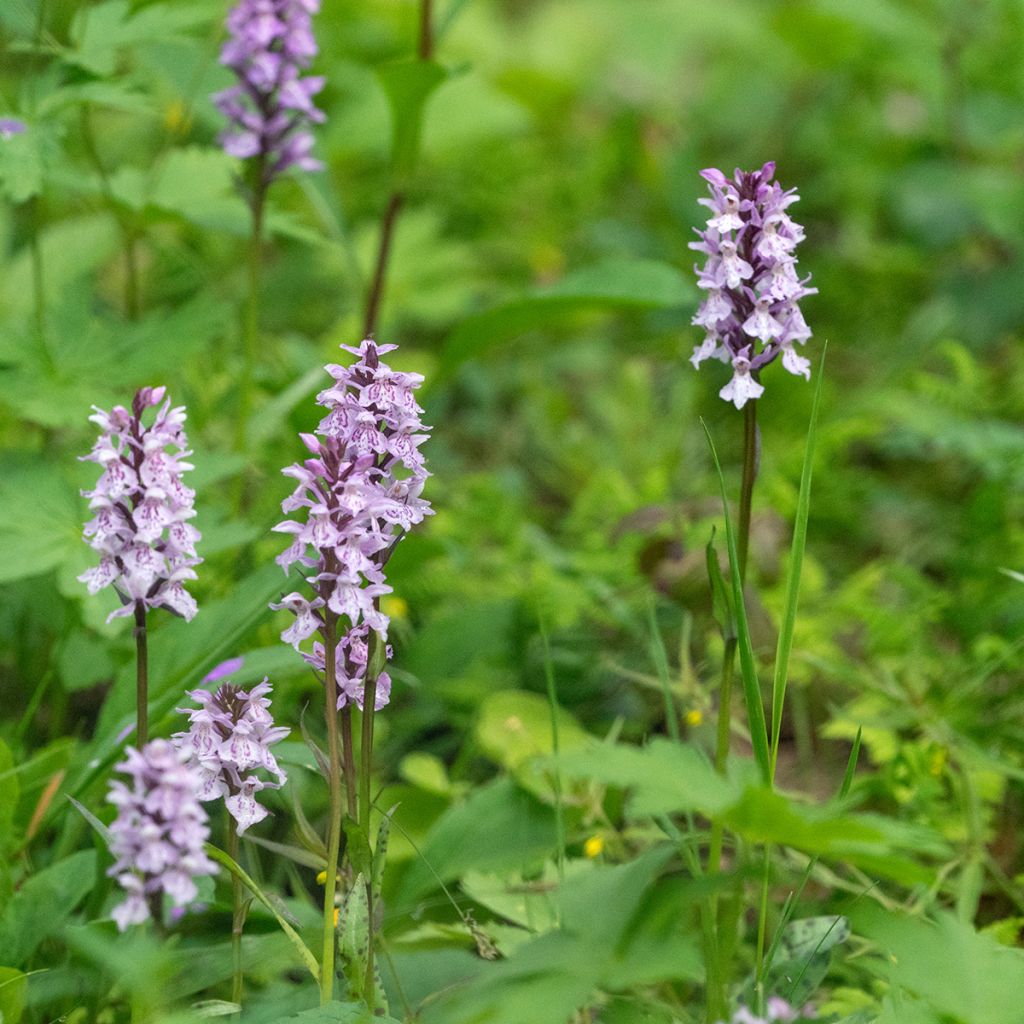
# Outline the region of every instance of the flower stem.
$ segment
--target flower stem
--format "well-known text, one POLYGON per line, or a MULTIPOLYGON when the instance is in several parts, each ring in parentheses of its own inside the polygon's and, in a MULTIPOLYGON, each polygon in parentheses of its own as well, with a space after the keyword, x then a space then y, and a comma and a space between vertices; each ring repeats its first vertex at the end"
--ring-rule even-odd
MULTIPOLYGON (((372 337, 377 327, 394 235, 398 219, 406 199, 403 187, 399 183, 391 193, 382 218, 380 239, 371 283, 367 293, 364 318, 364 338, 372 337)), ((419 33, 417 45, 417 56, 422 61, 430 61, 433 57, 434 45, 432 0, 420 0, 419 11, 419 33)))
POLYGON ((352 819, 357 819, 358 809, 354 747, 351 706, 349 705, 341 709, 340 716, 343 763, 343 771, 346 789, 347 813, 352 819))
MULTIPOLYGON (((745 581, 749 544, 753 492, 759 466, 759 434, 756 416, 756 399, 745 404, 744 412, 743 456, 737 545, 740 577, 745 581)), ((737 639, 729 637, 724 644, 715 753, 715 768, 721 774, 725 773, 730 748, 732 695, 737 647, 737 639)), ((713 974, 715 991, 709 994, 709 1020, 715 1020, 725 1012, 725 994, 730 972, 724 955, 713 974)), ((708 874, 713 875, 720 873, 724 838, 724 828, 719 820, 712 823, 708 857, 708 874)), ((716 945, 720 954, 726 949, 731 949, 733 944, 723 932, 734 927, 734 914, 716 914, 719 932, 716 945)))
POLYGON ((337 702, 336 659, 337 637, 337 616, 328 609, 325 613, 325 623, 322 630, 325 664, 325 716, 328 740, 330 808, 324 900, 323 929, 323 952, 321 966, 320 1004, 325 1005, 332 1000, 335 971, 335 943, 336 927, 334 919, 342 816, 341 764, 337 702))
POLYGON ((137 720, 136 737, 137 747, 141 750, 148 740, 148 654, 146 608, 142 601, 137 601, 134 610, 135 625, 134 634, 136 642, 136 678, 137 720))
MULTIPOLYGON (((233 965, 232 986, 232 1002, 241 1005, 243 989, 242 936, 244 925, 242 903, 242 884, 239 876, 232 871, 232 961, 233 965)), ((228 813, 227 818, 228 842, 228 854, 235 863, 239 863, 239 839, 236 820, 228 813)))
POLYGON ((744 430, 743 463, 739 514, 738 547, 741 579, 746 580, 747 559, 749 546, 753 489, 758 472, 760 459, 760 437, 757 421, 756 410, 757 400, 750 400, 744 407, 744 430))
MULTIPOLYGON (((380 635, 374 630, 370 630, 367 660, 367 670, 364 683, 360 757, 360 790, 359 805, 361 830, 370 844, 371 804, 371 780, 376 693, 379 670, 377 653, 381 643, 380 635)), ((366 888, 368 933, 367 940, 367 963, 364 986, 364 999, 372 1016, 374 1010, 375 994, 374 955, 375 949, 375 915, 373 885, 372 848, 371 843, 371 870, 365 881, 366 888)))

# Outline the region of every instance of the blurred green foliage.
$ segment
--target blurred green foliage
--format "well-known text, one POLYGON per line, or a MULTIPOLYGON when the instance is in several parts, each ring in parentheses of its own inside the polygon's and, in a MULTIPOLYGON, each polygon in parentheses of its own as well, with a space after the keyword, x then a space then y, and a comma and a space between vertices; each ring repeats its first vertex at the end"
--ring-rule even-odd
MULTIPOLYGON (((74 579, 92 560, 80 538, 91 406, 124 401, 136 386, 163 382, 188 409, 204 557, 195 622, 154 621, 152 678, 156 731, 175 729, 175 703, 221 659, 244 653, 249 682, 269 673, 285 721, 288 787, 260 834, 272 842, 303 846, 293 805, 318 825, 327 799, 310 752, 299 741, 298 718, 319 684, 277 636, 285 621, 265 609, 285 585, 270 530, 288 488, 277 470, 301 453, 322 365, 358 338, 383 215, 394 190, 403 191, 378 337, 402 345, 396 365, 426 373, 427 420, 435 426, 428 452, 437 516, 401 546, 389 568, 393 600, 394 702, 378 719, 379 808, 396 807, 386 882, 382 973, 392 1015, 428 1023, 601 1024, 703 1020, 699 906, 711 887, 751 882, 753 843, 778 843, 772 884, 780 903, 819 856, 796 917, 849 914, 854 937, 830 950, 816 949, 822 1020, 1012 1024, 1022 1020, 1020 849, 1024 587, 1001 570, 1024 568, 1024 11, 1015 0, 438 0, 435 62, 414 62, 418 6, 409 0, 323 0, 316 67, 327 78, 318 144, 327 172, 275 185, 268 217, 258 395, 246 449, 236 450, 247 212, 208 95, 229 82, 216 60, 226 4, 214 0, 6 0, 0 5, 0 113, 27 121, 26 134, 0 142, 0 1012, 4 1021, 188 1019, 220 1012, 230 973, 229 908, 223 879, 166 943, 114 934, 105 851, 66 795, 109 821, 102 799, 134 700, 131 634, 74 579), (699 169, 776 161, 784 186, 799 186, 808 267, 821 294, 806 303, 817 346, 829 339, 803 586, 776 794, 767 794, 743 757, 720 779, 701 756, 710 747, 721 656, 703 552, 721 520, 702 416, 715 438, 734 493, 741 449, 735 411, 717 398, 725 370, 685 363, 696 337, 690 227, 698 221, 699 169), (664 817, 719 816, 737 839, 724 882, 688 877, 664 817), (686 746, 654 738, 667 730, 651 611, 686 725, 686 746), (540 622, 550 630, 562 757, 553 761, 540 622), (850 796, 835 800, 850 743, 862 729, 865 752, 850 796), (562 794, 567 849, 557 849, 556 794, 562 794), (252 480, 252 501, 239 513, 239 480, 252 480)), ((778 370, 767 373, 747 598, 755 652, 768 663, 784 607, 784 573, 809 411, 811 388, 778 370)), ((365 1019, 358 1007, 313 1011, 316 995, 266 908, 253 908, 245 939, 250 1021, 365 1019)), ((304 932, 316 932, 318 891, 313 868, 247 843, 242 860, 304 932)), ((740 981, 752 965, 753 918, 741 920, 740 981)))

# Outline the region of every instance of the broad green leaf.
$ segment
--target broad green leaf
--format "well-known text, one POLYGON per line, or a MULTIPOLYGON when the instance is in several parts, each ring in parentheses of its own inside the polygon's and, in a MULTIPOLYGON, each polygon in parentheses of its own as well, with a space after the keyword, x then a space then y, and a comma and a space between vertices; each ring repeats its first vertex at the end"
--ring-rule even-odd
POLYGON ((483 1021, 493 1024, 563 1024, 600 989, 617 989, 675 979, 697 980, 702 970, 694 938, 686 929, 683 907, 688 898, 668 897, 657 878, 675 850, 667 844, 652 849, 629 863, 612 867, 590 864, 569 875, 560 894, 561 928, 537 937, 518 948, 508 959, 484 966, 475 980, 462 988, 454 987, 423 1009, 423 1024, 466 1024, 483 1021))
POLYGON ((24 973, 14 968, 0 966, 0 1024, 18 1024, 24 1010, 27 987, 27 978, 24 973))
POLYGON ((1021 993, 1024 989, 1024 951, 1004 946, 945 912, 935 921, 916 918, 861 905, 853 909, 850 915, 857 932, 873 940, 891 960, 885 975, 890 983, 918 996, 943 1016, 972 1024, 1010 1024, 1024 1020, 1024 1011, 1021 1007, 1021 993))
MULTIPOLYGON (((553 753, 551 706, 547 699, 529 691, 500 691, 487 696, 482 703, 476 728, 476 738, 483 752, 497 763, 518 776, 525 787, 543 797, 553 796, 552 778, 556 765, 550 761, 542 768, 536 764, 539 758, 546 758, 553 753)), ((591 740, 571 714, 559 707, 557 715, 560 750, 564 753, 584 747, 591 740)))
POLYGON ((0 854, 6 852, 8 845, 14 838, 12 827, 15 811, 18 805, 20 786, 18 777, 13 771, 14 763, 11 751, 4 741, 0 739, 0 854))
MULTIPOLYGON (((520 870, 542 862, 553 852, 556 844, 555 822, 552 810, 525 792, 509 779, 502 779, 477 789, 464 802, 447 809, 430 831, 420 849, 420 855, 412 862, 400 882, 393 902, 403 906, 423 897, 438 886, 438 877, 446 882, 459 877, 469 870, 491 872, 511 869, 520 870)), ((396 823, 401 825, 402 807, 396 813, 396 823)))
POLYGON ((568 777, 586 779, 632 791, 628 806, 630 815, 641 817, 689 811, 716 814, 739 801, 744 789, 736 779, 724 777, 717 773, 705 754, 695 746, 675 743, 658 737, 644 748, 615 744, 593 744, 589 749, 564 755, 560 760, 562 771, 568 777))
POLYGON ((57 153, 57 142, 54 130, 41 121, 28 124, 28 130, 1 141, 0 150, 0 194, 14 204, 22 203, 39 194, 42 190, 45 176, 57 153))
POLYGON ((570 273, 558 284, 465 319, 447 338, 442 352, 441 373, 449 373, 466 360, 482 356, 498 345, 536 329, 549 327, 581 313, 637 309, 669 309, 684 306, 693 298, 693 287, 675 266, 652 260, 614 259, 570 273))
POLYGON ((376 70, 388 99, 392 118, 392 163, 395 176, 400 180, 411 174, 415 168, 418 155, 425 109, 428 99, 434 91, 447 77, 447 70, 434 61, 414 60, 386 65, 376 70))
POLYGON ((59 467, 40 462, 5 466, 0 479, 0 584, 45 573, 77 555, 84 546, 81 536, 83 514, 80 501, 59 467))
POLYGON ((41 943, 49 937, 61 934, 71 914, 95 883, 94 870, 96 856, 93 851, 81 851, 33 874, 21 885, 0 916, 0 947, 6 960, 13 965, 25 964, 41 943))
POLYGON ((418 751, 405 755, 399 765, 399 775, 411 785, 430 793, 445 797, 450 796, 452 792, 452 784, 448 776, 447 769, 443 761, 435 755, 418 751))
POLYGON ((166 40, 206 24, 215 13, 209 4, 182 2, 147 6, 134 12, 128 0, 107 0, 103 3, 80 10, 75 31, 77 46, 63 53, 65 60, 101 77, 112 76, 117 69, 118 57, 122 50, 152 40, 166 40))
POLYGON ((365 1004, 360 1002, 333 1002, 324 1006, 304 1011, 289 1017, 278 1018, 273 1024, 400 1024, 391 1016, 379 1016, 370 1012, 365 1004))

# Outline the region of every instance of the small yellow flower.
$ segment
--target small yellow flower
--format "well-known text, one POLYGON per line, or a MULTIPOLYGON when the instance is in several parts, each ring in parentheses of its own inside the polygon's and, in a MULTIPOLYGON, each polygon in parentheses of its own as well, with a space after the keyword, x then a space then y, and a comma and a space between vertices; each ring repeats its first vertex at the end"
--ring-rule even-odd
POLYGON ((586 857, 592 859, 596 858, 601 855, 604 849, 604 839, 599 835, 595 835, 590 837, 585 841, 583 849, 586 857))
POLYGON ((687 726, 692 727, 700 726, 703 722, 703 712, 698 708, 692 708, 686 712, 685 719, 687 726))
POLYGON ((933 777, 937 777, 941 775, 945 766, 947 758, 947 753, 945 749, 940 747, 932 753, 929 766, 929 772, 933 777))
POLYGON ((324 885, 326 884, 327 873, 324 869, 323 871, 319 872, 316 878, 317 884, 324 885))
POLYGON ((187 108, 181 100, 174 100, 167 107, 164 114, 164 124, 167 131, 173 134, 186 134, 191 128, 191 119, 187 108))
POLYGON ((340 908, 335 908, 334 913, 334 924, 336 928, 339 921, 340 908))

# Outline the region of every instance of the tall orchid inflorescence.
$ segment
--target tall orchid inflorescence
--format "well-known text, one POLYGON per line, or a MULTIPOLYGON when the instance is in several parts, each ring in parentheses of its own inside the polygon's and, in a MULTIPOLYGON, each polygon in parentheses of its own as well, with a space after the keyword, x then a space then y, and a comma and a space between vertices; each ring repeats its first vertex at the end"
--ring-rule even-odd
POLYGON ((189 730, 174 735, 175 744, 186 753, 197 770, 200 779, 199 800, 207 801, 223 798, 227 810, 237 822, 237 831, 241 835, 252 825, 264 819, 269 812, 254 797, 262 789, 278 789, 287 781, 286 774, 279 766, 270 748, 289 734, 290 728, 276 726, 269 710, 271 686, 265 679, 248 692, 231 683, 222 684, 213 695, 200 689, 187 692, 200 707, 176 709, 189 717, 189 730), (275 782, 265 781, 254 773, 261 768, 275 777, 275 782))
POLYGON ((141 750, 128 747, 125 761, 115 767, 129 776, 129 785, 119 780, 112 781, 108 801, 117 807, 117 815, 109 830, 111 851, 116 861, 108 871, 126 892, 127 898, 111 913, 120 930, 151 917, 151 909, 158 913, 165 893, 176 907, 185 907, 195 900, 197 893, 195 878, 216 873, 217 867, 206 855, 203 845, 209 834, 207 816, 198 799, 200 781, 197 773, 188 763, 188 755, 165 740, 154 740, 141 750))
MULTIPOLYGON (((297 481, 296 491, 281 504, 285 514, 307 509, 303 522, 288 518, 273 529, 295 536, 293 541, 277 560, 286 572, 296 562, 310 570, 311 596, 293 592, 271 607, 290 609, 297 619, 281 636, 299 651, 301 643, 324 629, 324 609, 347 620, 348 630, 338 645, 337 680, 339 709, 353 702, 361 707, 371 629, 385 639, 389 620, 379 607, 379 598, 390 592, 383 569, 404 532, 432 513, 429 503, 420 496, 428 475, 419 448, 428 437, 414 393, 424 379, 419 374, 395 372, 379 357, 397 347, 364 340, 359 348, 341 346, 359 358, 353 366, 327 365, 335 384, 318 395, 317 402, 328 411, 313 434, 300 435, 313 457, 282 471, 297 481)), ((384 672, 377 679, 375 706, 380 708, 389 700, 390 680, 384 672)), ((317 643, 305 657, 320 672, 325 666, 323 646, 317 643)))
POLYGON ((791 373, 810 378, 810 362, 796 351, 794 344, 804 345, 811 335, 798 302, 818 289, 807 287, 811 275, 801 279, 796 272, 796 247, 804 237, 804 229, 790 218, 786 209, 799 199, 795 189, 786 191, 774 180, 775 164, 771 161, 755 172, 736 171, 732 181, 714 167, 700 172, 709 184, 710 197, 698 200, 712 211, 704 231, 697 231, 700 240, 689 245, 707 256, 704 266, 696 269, 699 287, 707 293, 692 323, 704 328, 707 334, 690 359, 696 369, 705 359, 714 358, 733 365, 733 378, 720 390, 720 396, 740 408, 763 393, 758 373, 781 354, 782 366, 791 373))
POLYGON ((194 467, 185 460, 190 454, 183 425, 186 418, 184 407, 172 407, 163 387, 143 388, 136 392, 130 410, 118 405, 108 413, 98 408, 90 419, 103 430, 90 453, 81 460, 96 462, 103 471, 94 489, 82 492, 95 516, 84 528, 84 538, 100 556, 99 564, 78 577, 93 594, 113 583, 123 603, 109 618, 143 614, 150 608, 163 607, 189 620, 197 613, 196 601, 184 588, 184 581, 196 579, 195 567, 202 561, 194 548, 201 535, 188 521, 196 515, 193 505, 195 492, 182 482, 182 474, 194 467), (143 424, 145 410, 160 406, 150 427, 143 424))
POLYGON ((258 162, 255 189, 261 194, 275 178, 294 166, 307 170, 317 170, 323 166, 310 155, 314 139, 308 125, 324 121, 324 116, 311 100, 323 87, 323 77, 301 75, 318 52, 310 17, 319 10, 319 0, 240 0, 228 14, 227 25, 230 35, 221 52, 221 63, 233 71, 239 83, 213 96, 213 102, 231 123, 220 139, 228 155, 244 159, 254 158, 258 162))

